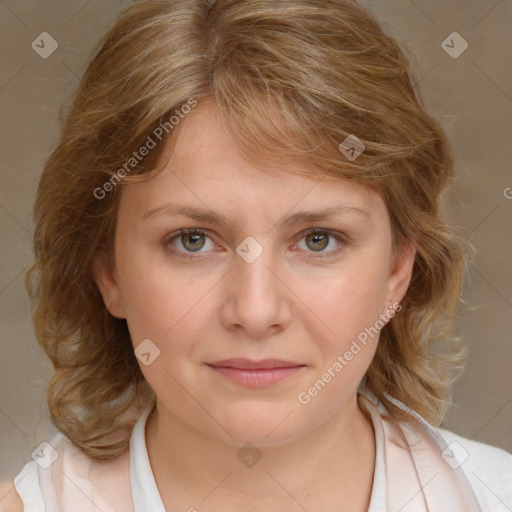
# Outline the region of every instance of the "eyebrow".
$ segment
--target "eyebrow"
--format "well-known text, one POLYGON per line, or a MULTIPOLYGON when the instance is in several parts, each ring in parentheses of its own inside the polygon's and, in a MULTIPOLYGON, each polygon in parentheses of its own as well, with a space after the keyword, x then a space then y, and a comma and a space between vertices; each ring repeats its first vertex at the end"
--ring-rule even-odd
MULTIPOLYGON (((229 225, 228 219, 223 215, 204 209, 172 203, 166 203, 166 204, 147 210, 143 215, 142 219, 145 221, 157 215, 166 215, 187 217, 196 221, 214 224, 215 223, 229 225)), ((368 212, 362 209, 353 206, 343 205, 336 205, 338 206, 329 207, 316 211, 303 211, 291 214, 277 223, 286 226, 297 224, 329 220, 339 215, 355 214, 369 219, 371 218, 368 212)))

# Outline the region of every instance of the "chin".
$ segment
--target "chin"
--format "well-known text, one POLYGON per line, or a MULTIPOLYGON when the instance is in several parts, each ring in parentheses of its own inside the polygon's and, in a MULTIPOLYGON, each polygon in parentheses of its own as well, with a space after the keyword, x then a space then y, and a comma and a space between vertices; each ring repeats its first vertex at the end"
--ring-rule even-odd
POLYGON ((230 413, 226 411, 218 422, 228 430, 229 436, 220 426, 218 431, 224 441, 235 446, 244 446, 248 441, 259 447, 268 446, 276 446, 284 444, 298 438, 302 434, 297 430, 298 423, 297 410, 293 406, 285 407, 282 403, 273 405, 269 404, 249 404, 237 406, 235 410, 230 413))

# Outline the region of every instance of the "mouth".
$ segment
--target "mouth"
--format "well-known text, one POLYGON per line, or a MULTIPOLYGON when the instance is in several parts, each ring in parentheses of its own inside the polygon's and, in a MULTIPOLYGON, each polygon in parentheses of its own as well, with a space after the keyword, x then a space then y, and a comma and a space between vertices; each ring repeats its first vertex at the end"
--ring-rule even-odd
POLYGON ((307 366, 300 363, 275 359, 268 359, 257 361, 246 359, 227 359, 206 364, 215 372, 230 380, 246 387, 253 388, 268 387, 278 383, 301 372, 307 366))

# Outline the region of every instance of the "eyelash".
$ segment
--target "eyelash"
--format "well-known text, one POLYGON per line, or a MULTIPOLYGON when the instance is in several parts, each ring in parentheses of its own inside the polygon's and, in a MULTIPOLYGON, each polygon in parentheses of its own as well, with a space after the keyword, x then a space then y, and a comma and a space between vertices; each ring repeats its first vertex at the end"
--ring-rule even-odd
MULTIPOLYGON (((331 258, 337 255, 347 243, 346 238, 327 229, 311 228, 301 233, 301 237, 299 241, 311 234, 326 234, 336 239, 340 245, 339 247, 326 253, 316 253, 319 255, 311 255, 306 257, 317 260, 322 259, 331 258)), ((200 257, 194 253, 188 253, 175 249, 172 245, 173 241, 186 234, 195 234, 204 235, 211 239, 207 231, 197 228, 182 228, 165 239, 164 246, 172 246, 172 252, 182 258, 189 259, 196 259, 200 257)))

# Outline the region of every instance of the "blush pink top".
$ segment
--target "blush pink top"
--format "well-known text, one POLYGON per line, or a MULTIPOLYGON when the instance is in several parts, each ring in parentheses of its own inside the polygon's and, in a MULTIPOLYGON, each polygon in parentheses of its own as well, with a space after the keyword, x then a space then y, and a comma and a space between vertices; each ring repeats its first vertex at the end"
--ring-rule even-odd
MULTIPOLYGON (((366 390, 360 390, 359 406, 370 415, 375 435, 376 455, 371 500, 368 512, 512 512, 512 455, 500 449, 466 439, 444 430, 433 427, 402 403, 393 401, 411 416, 411 423, 398 425, 390 421, 386 410, 373 394, 366 390)), ((149 407, 142 415, 135 426, 130 441, 129 451, 112 461, 102 462, 91 459, 75 446, 62 434, 56 435, 22 470, 15 478, 15 487, 23 502, 25 512, 165 512, 148 457, 145 438, 145 423, 153 408, 149 407)))

